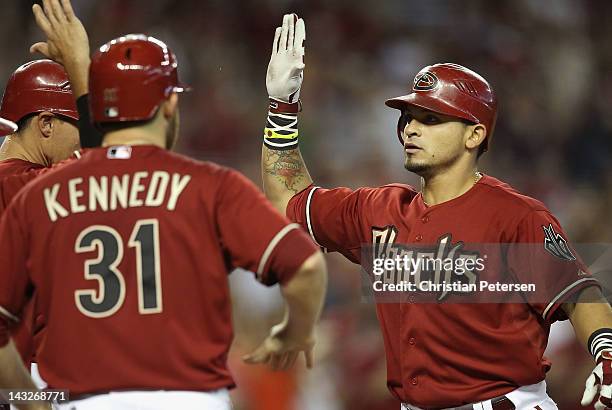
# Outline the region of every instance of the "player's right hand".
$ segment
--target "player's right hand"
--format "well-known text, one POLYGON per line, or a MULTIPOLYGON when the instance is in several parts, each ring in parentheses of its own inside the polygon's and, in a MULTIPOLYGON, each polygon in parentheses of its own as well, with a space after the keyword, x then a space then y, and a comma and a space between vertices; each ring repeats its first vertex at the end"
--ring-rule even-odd
POLYGON ((597 365, 588 378, 585 384, 585 389, 581 403, 582 406, 588 406, 595 400, 594 406, 595 410, 604 410, 612 408, 612 351, 608 350, 604 350, 602 353, 597 365))
POLYGON ((248 364, 264 364, 269 363, 273 370, 287 370, 293 366, 302 351, 305 357, 307 368, 312 368, 313 364, 313 351, 315 343, 315 339, 313 335, 303 338, 297 338, 290 335, 285 324, 281 323, 272 328, 270 334, 256 350, 249 354, 243 356, 243 361, 248 364))
POLYGON ((266 84, 269 97, 287 103, 294 103, 298 101, 303 78, 303 73, 305 66, 303 59, 305 52, 304 46, 305 34, 305 25, 303 19, 296 19, 296 14, 286 14, 283 19, 282 27, 276 28, 270 62, 268 66, 266 78, 266 84))
POLYGON ((87 33, 81 21, 76 17, 72 8, 70 0, 56 0, 43 0, 43 8, 36 4, 33 7, 33 11, 37 24, 47 37, 47 42, 37 42, 30 47, 31 53, 38 52, 51 59, 65 66, 68 64, 84 64, 88 67, 90 56, 89 42, 87 33))

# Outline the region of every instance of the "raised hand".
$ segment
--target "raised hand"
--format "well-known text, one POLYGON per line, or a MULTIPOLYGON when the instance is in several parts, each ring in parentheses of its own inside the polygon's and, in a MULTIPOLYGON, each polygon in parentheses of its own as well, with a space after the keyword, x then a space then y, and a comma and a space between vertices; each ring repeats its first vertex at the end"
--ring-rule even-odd
POLYGON ((303 59, 305 52, 304 46, 305 34, 305 25, 303 19, 298 19, 295 14, 286 14, 283 19, 282 27, 278 27, 275 32, 271 58, 268 66, 266 78, 266 85, 270 98, 286 103, 292 104, 298 101, 303 78, 303 73, 305 66, 303 59))
POLYGON ((43 8, 35 3, 33 10, 37 25, 41 28, 47 38, 45 42, 38 42, 29 47, 32 53, 37 52, 63 65, 69 75, 75 97, 79 97, 87 92, 87 79, 90 60, 90 50, 88 36, 84 26, 74 13, 70 0, 54 0, 43 0, 43 8))

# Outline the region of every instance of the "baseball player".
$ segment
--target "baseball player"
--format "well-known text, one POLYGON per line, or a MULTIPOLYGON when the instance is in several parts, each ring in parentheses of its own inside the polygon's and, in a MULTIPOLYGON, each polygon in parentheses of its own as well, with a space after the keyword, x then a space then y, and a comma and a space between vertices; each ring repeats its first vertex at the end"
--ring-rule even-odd
MULTIPOLYGON (((40 171, 69 157, 79 147, 79 133, 76 124, 79 118, 69 80, 66 73, 61 65, 50 60, 35 60, 22 65, 11 76, 5 89, 0 107, 0 115, 16 123, 18 128, 6 137, 0 149, 0 210, 4 210, 6 205, 25 183, 34 178, 40 171)), ((33 334, 38 332, 37 318, 34 311, 34 301, 27 304, 22 315, 23 319, 12 331, 12 337, 24 362, 29 368, 34 354, 34 345, 33 334)), ((36 373, 36 365, 32 364, 33 376, 39 386, 45 386, 36 373)))
MULTIPOLYGON (((136 409, 144 403, 151 409, 230 409, 228 390, 234 383, 225 364, 232 335, 227 274, 236 266, 253 271, 264 285, 279 283, 288 307, 284 321, 273 328, 269 337, 245 360, 250 363, 269 363, 278 369, 292 366, 301 351, 312 365, 313 327, 322 307, 326 278, 323 257, 300 227, 280 216, 250 182, 233 170, 171 153, 179 130, 178 94, 187 88, 178 81, 177 59, 165 43, 144 35, 125 35, 102 46, 93 56, 89 73, 90 109, 93 121, 106 132, 103 147, 85 150, 81 158, 40 176, 15 197, 0 222, 0 346, 0 387, 20 388, 30 383, 5 332, 10 324, 18 320, 30 286, 37 290, 37 303, 46 320, 44 338, 37 350, 38 369, 51 388, 69 388, 72 401, 62 409, 136 409)), ((66 19, 73 15, 68 2, 63 3, 66 19)))
MULTIPOLYGON (((73 15, 67 20, 59 2, 43 2, 44 10, 38 5, 32 6, 37 23, 47 37, 46 42, 37 42, 30 47, 30 52, 43 54, 47 59, 28 63, 18 69, 11 77, 3 98, 2 109, 25 124, 31 122, 34 114, 47 119, 56 116, 56 121, 67 120, 69 124, 78 124, 78 141, 83 148, 99 146, 103 135, 90 120, 87 82, 90 60, 90 53, 88 36, 80 20, 73 15), (54 9, 58 12, 59 20, 55 17, 54 9)), ((54 130, 56 138, 42 138, 42 132, 35 127, 28 129, 22 128, 17 134, 6 140, 0 155, 10 158, 0 163, 0 214, 20 189, 29 181, 49 169, 48 164, 56 165, 71 154, 71 146, 74 142, 74 127, 63 127, 71 133, 69 139, 60 127, 56 126, 54 130), (41 158, 38 164, 23 160, 22 157, 41 158)), ((75 150, 70 159, 77 158, 80 154, 75 150)), ((16 126, 11 129, 11 134, 17 131, 16 126)))
POLYGON ((61 65, 50 60, 35 60, 20 66, 11 76, 5 89, 0 108, 0 116, 8 119, 18 125, 18 129, 6 137, 0 149, 0 177, 11 175, 50 166, 68 158, 79 146, 79 135, 77 125, 78 115, 74 96, 66 73, 61 65))
MULTIPOLYGON (((276 31, 266 81, 270 102, 262 155, 262 171, 266 196, 292 220, 301 224, 324 250, 338 252, 370 271, 373 260, 367 260, 367 250, 423 255, 422 261, 440 254, 454 262, 479 256, 471 244, 487 244, 504 257, 487 263, 481 277, 493 280, 509 279, 519 285, 533 284, 539 291, 539 299, 528 298, 522 303, 460 303, 462 295, 448 295, 449 303, 415 303, 411 293, 404 293, 399 300, 377 303, 377 312, 384 340, 387 360, 387 385, 392 395, 402 402, 402 409, 557 409, 546 393, 545 374, 550 365, 543 356, 552 322, 570 319, 578 339, 598 362, 587 383, 582 405, 595 401, 595 409, 612 408, 612 314, 609 304, 602 298, 598 284, 572 250, 558 222, 541 202, 521 194, 500 180, 478 171, 478 158, 491 147, 498 105, 491 85, 476 72, 455 64, 436 64, 423 68, 416 76, 407 95, 389 99, 385 104, 400 111, 397 134, 405 156, 405 169, 422 177, 421 190, 401 184, 353 190, 346 188, 326 189, 314 186, 298 148, 299 91, 302 83, 305 29, 303 20, 286 15, 276 31)), ((423 270, 411 275, 382 275, 386 285, 406 283, 444 285, 441 271, 423 270)), ((478 279, 478 274, 460 275, 451 269, 445 272, 458 280, 478 279)))

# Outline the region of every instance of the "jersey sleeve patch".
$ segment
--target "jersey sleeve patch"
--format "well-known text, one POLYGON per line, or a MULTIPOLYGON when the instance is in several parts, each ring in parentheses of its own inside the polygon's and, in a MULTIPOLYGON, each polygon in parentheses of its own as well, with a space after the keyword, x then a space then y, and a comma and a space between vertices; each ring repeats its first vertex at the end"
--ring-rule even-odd
POLYGON ((556 232, 551 222, 548 226, 542 225, 544 232, 544 249, 551 254, 556 257, 564 260, 573 261, 577 258, 573 255, 567 242, 563 236, 560 233, 556 232))

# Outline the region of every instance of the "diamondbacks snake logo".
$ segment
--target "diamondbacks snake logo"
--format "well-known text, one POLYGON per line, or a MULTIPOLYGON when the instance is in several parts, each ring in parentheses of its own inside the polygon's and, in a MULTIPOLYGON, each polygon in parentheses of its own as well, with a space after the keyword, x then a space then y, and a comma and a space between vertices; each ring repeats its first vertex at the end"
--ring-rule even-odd
POLYGON ((558 258, 570 261, 576 260, 575 256, 572 253, 566 241, 560 234, 555 231, 553 226, 550 223, 549 226, 542 226, 545 235, 544 242, 544 246, 545 250, 554 256, 558 258))
POLYGON ((435 74, 430 72, 418 73, 414 80, 413 90, 418 91, 428 91, 432 90, 437 86, 439 81, 435 74))

